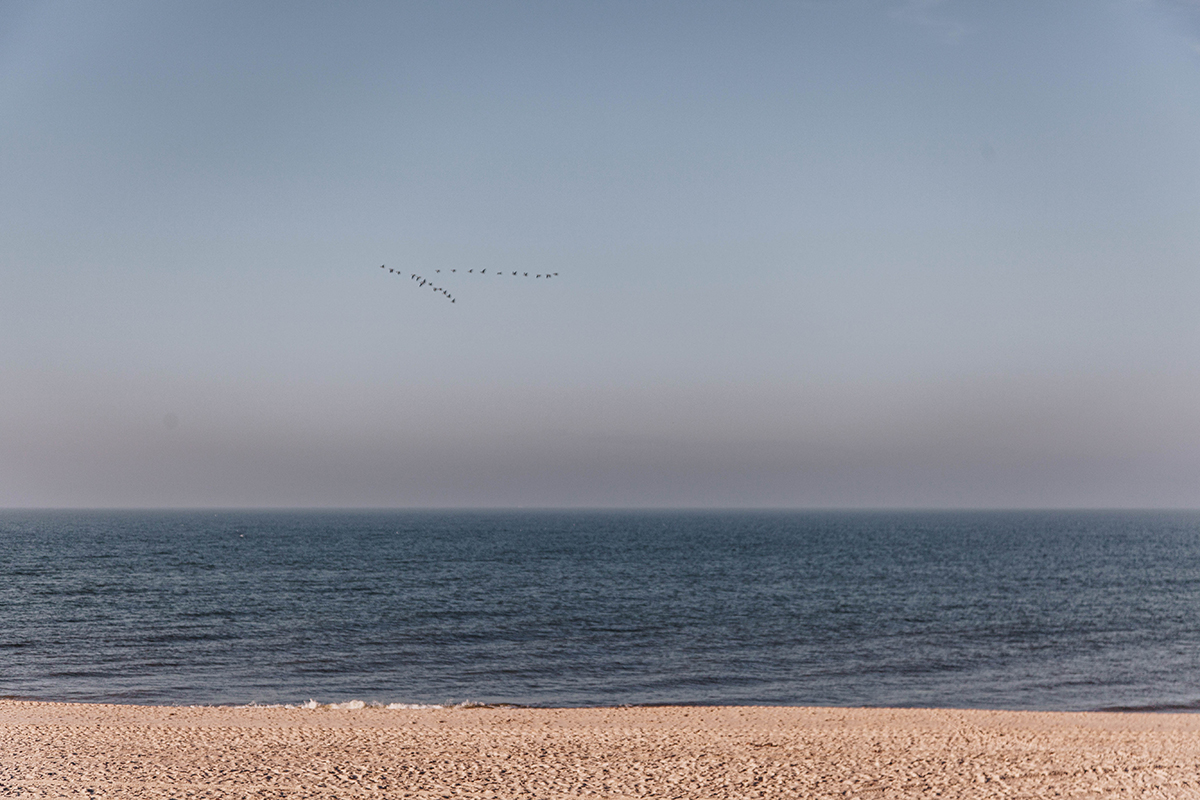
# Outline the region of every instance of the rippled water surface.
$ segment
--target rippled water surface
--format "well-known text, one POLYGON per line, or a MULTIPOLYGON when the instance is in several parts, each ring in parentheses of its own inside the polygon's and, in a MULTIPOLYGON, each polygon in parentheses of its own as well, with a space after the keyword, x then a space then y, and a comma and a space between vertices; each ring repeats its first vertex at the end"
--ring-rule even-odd
POLYGON ((1045 709, 1158 708, 1200 709, 1200 513, 828 513, 2 512, 0 516, 0 696, 58 700, 175 703, 407 702, 498 702, 537 705, 696 703, 939 706, 1045 709))

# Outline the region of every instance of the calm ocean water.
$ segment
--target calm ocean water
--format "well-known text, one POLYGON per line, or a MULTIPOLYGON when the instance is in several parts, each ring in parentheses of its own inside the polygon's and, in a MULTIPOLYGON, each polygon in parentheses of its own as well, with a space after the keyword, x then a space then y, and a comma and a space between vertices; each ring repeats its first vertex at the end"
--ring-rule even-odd
POLYGON ((554 706, 678 703, 937 706, 1059 710, 1119 708, 1200 710, 1200 513, 820 513, 2 512, 0 516, 0 696, 54 700, 189 704, 337 702, 414 703, 480 702, 554 706))

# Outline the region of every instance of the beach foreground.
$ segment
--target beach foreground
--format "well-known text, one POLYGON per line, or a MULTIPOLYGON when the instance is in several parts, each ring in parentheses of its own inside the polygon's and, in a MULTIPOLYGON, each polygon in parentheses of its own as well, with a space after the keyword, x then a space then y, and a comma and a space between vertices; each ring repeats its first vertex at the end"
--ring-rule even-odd
POLYGON ((743 797, 1200 797, 1200 714, 1056 713, 936 710, 748 707, 658 707, 575 709, 475 708, 390 709, 157 707, 0 701, 0 797, 216 798, 319 797, 325 798, 444 797, 517 798, 598 797, 738 798, 743 797))

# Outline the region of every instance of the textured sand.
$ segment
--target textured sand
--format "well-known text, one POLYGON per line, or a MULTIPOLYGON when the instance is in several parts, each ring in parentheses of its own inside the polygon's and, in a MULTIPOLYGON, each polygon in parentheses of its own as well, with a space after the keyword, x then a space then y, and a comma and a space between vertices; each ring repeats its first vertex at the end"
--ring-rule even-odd
POLYGON ((553 710, 460 708, 420 710, 137 707, 0 701, 0 797, 228 798, 305 797, 351 798, 412 797, 558 798, 563 797, 855 797, 874 798, 961 797, 1200 797, 1200 715, 1070 714, 939 710, 706 707, 553 710))

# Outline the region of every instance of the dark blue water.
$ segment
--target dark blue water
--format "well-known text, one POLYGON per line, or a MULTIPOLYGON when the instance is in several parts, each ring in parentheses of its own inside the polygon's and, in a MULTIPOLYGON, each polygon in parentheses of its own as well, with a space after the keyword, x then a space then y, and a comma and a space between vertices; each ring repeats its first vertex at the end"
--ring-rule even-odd
POLYGON ((384 703, 484 702, 555 706, 676 703, 939 706, 1035 709, 1200 708, 1200 513, 626 513, 0 512, 0 696, 53 700, 220 704, 366 701, 384 703))

